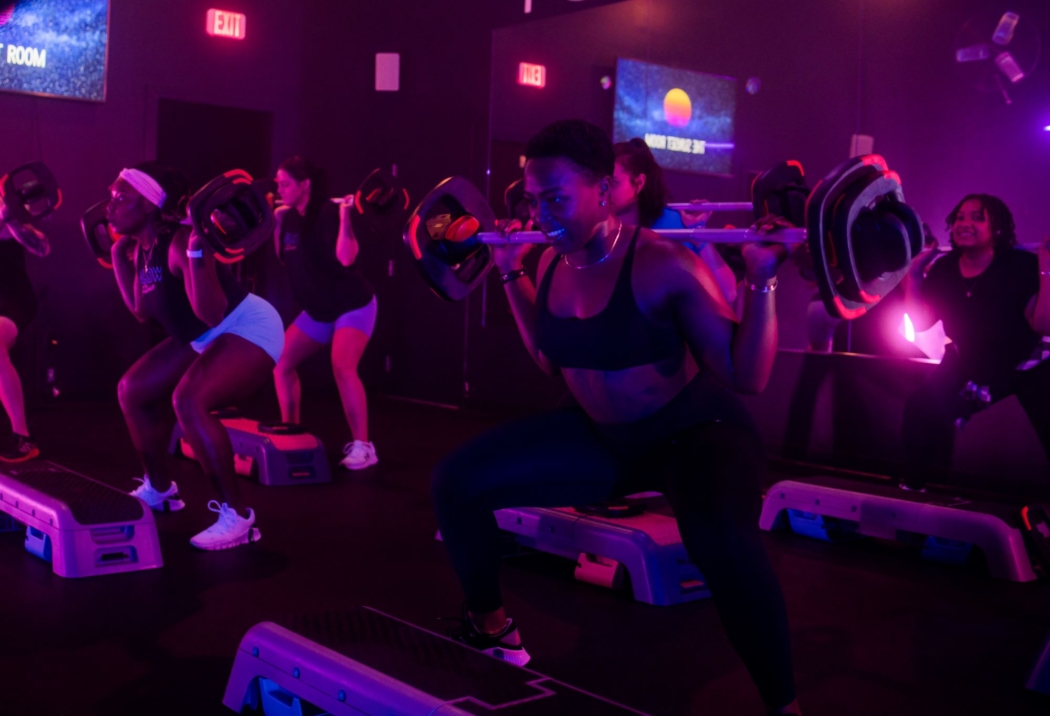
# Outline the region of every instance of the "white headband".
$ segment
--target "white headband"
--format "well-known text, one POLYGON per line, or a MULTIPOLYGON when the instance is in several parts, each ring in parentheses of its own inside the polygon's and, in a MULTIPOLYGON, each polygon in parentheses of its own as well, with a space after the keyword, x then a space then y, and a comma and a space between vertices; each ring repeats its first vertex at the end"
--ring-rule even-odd
POLYGON ((128 183, 148 201, 158 208, 162 207, 166 198, 166 194, 157 181, 152 177, 140 170, 126 168, 120 172, 119 177, 128 183))

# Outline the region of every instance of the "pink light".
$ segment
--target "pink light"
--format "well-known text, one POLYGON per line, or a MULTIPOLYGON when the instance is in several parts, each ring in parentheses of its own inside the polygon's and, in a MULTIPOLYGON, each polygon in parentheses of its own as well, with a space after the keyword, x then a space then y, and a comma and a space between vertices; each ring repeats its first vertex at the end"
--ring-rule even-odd
POLYGON ((909 315, 905 313, 903 318, 904 322, 904 335, 907 341, 914 343, 916 339, 916 335, 913 323, 909 315))
POLYGON ((539 88, 545 87, 546 81, 546 68, 544 65, 519 62, 518 83, 521 85, 539 88))
POLYGON ((242 40, 246 37, 246 14, 231 12, 215 9, 208 9, 206 17, 206 33, 211 36, 242 40))

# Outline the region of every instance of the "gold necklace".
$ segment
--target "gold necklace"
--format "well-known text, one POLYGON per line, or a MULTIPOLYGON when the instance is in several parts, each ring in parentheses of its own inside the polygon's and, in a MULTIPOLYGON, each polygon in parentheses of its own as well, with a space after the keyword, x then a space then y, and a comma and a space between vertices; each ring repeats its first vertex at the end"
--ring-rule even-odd
POLYGON ((610 249, 602 258, 590 263, 578 266, 568 262, 568 255, 563 255, 563 259, 566 265, 576 270, 584 269, 602 263, 611 256, 615 249, 623 227, 623 222, 621 221, 612 245, 610 249))

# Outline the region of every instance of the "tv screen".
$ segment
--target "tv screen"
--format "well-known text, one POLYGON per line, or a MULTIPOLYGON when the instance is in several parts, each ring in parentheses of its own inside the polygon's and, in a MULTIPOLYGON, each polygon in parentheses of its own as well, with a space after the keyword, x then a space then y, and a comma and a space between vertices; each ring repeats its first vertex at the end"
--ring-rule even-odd
POLYGON ((729 78, 620 58, 617 63, 616 91, 614 117, 614 141, 619 142, 635 137, 644 138, 662 168, 687 172, 729 175, 733 173, 734 123, 736 104, 736 79, 729 78))
POLYGON ((0 0, 0 90, 104 102, 105 92, 109 0, 0 0))

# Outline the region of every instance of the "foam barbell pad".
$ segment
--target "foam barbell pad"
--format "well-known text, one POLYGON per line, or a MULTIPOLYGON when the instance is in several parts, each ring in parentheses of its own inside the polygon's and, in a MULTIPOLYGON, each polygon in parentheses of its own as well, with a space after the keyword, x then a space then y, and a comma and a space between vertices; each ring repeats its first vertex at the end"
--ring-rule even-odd
POLYGON ((404 242, 411 252, 419 271, 432 290, 445 300, 461 300, 482 283, 493 265, 491 251, 488 246, 477 244, 467 256, 462 256, 453 243, 446 240, 448 229, 465 217, 472 217, 480 231, 494 231, 496 226, 495 214, 482 194, 467 180, 461 177, 449 177, 426 195, 410 216, 403 233, 404 242))

